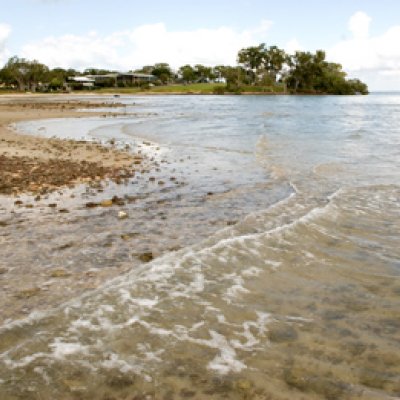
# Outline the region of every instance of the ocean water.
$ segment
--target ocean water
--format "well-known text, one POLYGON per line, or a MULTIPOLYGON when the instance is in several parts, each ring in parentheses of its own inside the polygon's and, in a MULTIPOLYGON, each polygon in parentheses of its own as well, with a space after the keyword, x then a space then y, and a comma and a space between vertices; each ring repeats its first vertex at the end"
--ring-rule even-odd
MULTIPOLYGON (((96 213, 88 225, 81 209, 75 212, 73 228, 53 226, 55 237, 101 238, 113 231, 136 229, 135 241, 113 245, 113 257, 101 239, 96 245, 86 240, 90 254, 72 249, 70 254, 52 253, 61 265, 88 265, 94 268, 121 261, 130 268, 95 290, 45 311, 35 307, 25 320, 6 320, 0 330, 0 398, 5 399, 321 399, 399 399, 400 393, 400 94, 373 94, 369 96, 180 96, 119 97, 118 102, 124 102, 120 117, 39 121, 19 124, 16 129, 41 135, 104 140, 114 138, 121 147, 127 144, 155 159, 159 166, 121 188, 110 187, 124 195, 143 196, 129 208, 130 219, 117 228, 110 214, 96 213), (126 254, 150 247, 159 257, 144 265, 126 254), (163 182, 158 186, 147 179, 148 175, 163 182)), ((49 215, 28 234, 35 245, 15 256, 8 241, 3 248, 10 263, 46 262, 43 244, 37 239, 49 228, 49 215)), ((23 241, 27 239, 20 229, 13 238, 23 241)))

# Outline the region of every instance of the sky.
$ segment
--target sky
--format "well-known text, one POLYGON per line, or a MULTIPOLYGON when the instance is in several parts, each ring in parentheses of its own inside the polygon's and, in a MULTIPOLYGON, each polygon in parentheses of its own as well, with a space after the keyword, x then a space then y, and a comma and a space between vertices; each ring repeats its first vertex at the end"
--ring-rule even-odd
POLYGON ((289 52, 300 50, 307 51, 326 50, 328 61, 340 63, 349 76, 359 78, 368 84, 370 90, 400 90, 400 0, 287 0, 283 2, 266 0, 204 0, 200 1, 178 0, 150 0, 0 0, 0 67, 14 54, 31 60, 35 59, 51 67, 74 68, 80 70, 90 67, 104 68, 126 71, 165 61, 175 68, 187 64, 222 65, 235 65, 238 51, 242 48, 262 43, 279 46, 289 52))

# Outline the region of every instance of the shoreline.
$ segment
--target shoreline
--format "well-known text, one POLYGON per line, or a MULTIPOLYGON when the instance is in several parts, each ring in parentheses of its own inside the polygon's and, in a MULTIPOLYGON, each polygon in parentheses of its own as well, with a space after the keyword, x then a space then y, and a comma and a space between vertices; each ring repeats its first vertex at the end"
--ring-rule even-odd
POLYGON ((55 99, 51 102, 35 101, 29 103, 29 97, 24 96, 25 103, 12 97, 11 103, 0 102, 0 195, 14 195, 25 192, 36 193, 43 193, 56 190, 62 187, 106 179, 116 179, 120 176, 127 177, 134 174, 134 165, 139 166, 143 160, 142 156, 137 155, 92 141, 79 141, 54 138, 48 138, 20 133, 12 129, 10 125, 17 122, 57 118, 82 118, 90 116, 111 116, 113 113, 95 112, 82 112, 76 111, 83 108, 113 107, 113 104, 61 100, 55 99))
MULTIPOLYGON (((119 230, 124 223, 129 224, 128 204, 136 201, 136 196, 124 196, 124 188, 127 183, 149 171, 155 163, 144 153, 130 148, 120 150, 112 143, 103 144, 96 142, 42 137, 16 132, 9 126, 16 122, 58 118, 81 118, 97 116, 114 116, 114 112, 77 112, 80 108, 113 107, 107 103, 90 103, 59 98, 43 103, 41 98, 34 99, 24 96, 13 103, 0 101, 0 221, 2 256, 0 260, 0 325, 24 318, 33 311, 47 312, 70 299, 96 289, 105 282, 128 271, 131 267, 126 258, 110 258, 108 265, 86 257, 85 253, 91 249, 90 237, 102 237, 101 229, 96 233, 96 224, 115 224, 114 230, 119 230), (84 262, 71 262, 77 254, 82 254, 84 262)), ((138 249, 137 259, 147 261, 154 256, 148 251, 138 249)), ((128 246, 132 233, 119 233, 119 239, 128 246)), ((107 241, 104 245, 107 250, 111 243, 107 241)))

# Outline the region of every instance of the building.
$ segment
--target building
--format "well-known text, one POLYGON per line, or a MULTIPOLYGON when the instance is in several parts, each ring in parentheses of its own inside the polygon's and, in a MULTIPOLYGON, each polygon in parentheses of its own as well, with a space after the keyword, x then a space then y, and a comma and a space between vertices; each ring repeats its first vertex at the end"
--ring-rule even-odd
POLYGON ((156 80, 156 76, 149 74, 136 73, 132 72, 126 73, 113 73, 101 75, 89 75, 86 77, 92 80, 96 86, 111 87, 116 87, 135 86, 139 85, 143 83, 150 83, 156 80))
POLYGON ((83 89, 83 88, 87 89, 94 88, 95 84, 95 80, 89 77, 85 76, 73 76, 75 77, 70 77, 67 79, 69 86, 73 89, 83 89))

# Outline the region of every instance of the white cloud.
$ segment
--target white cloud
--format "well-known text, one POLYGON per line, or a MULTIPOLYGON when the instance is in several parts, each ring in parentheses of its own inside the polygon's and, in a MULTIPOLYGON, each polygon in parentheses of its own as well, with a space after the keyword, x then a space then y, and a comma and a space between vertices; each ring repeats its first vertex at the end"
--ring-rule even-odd
POLYGON ((355 76, 367 81, 372 89, 400 89, 399 82, 392 78, 400 74, 400 48, 398 44, 400 43, 400 25, 392 27, 382 34, 370 37, 369 30, 371 19, 368 15, 362 12, 357 12, 350 18, 349 25, 349 29, 352 34, 351 38, 339 42, 328 51, 328 59, 342 64, 344 70, 348 72, 350 76, 355 76))
POLYGON ((348 26, 354 37, 355 38, 360 39, 367 38, 368 36, 371 19, 368 15, 363 12, 359 11, 360 12, 357 12, 350 18, 348 26))
POLYGON ((297 51, 304 51, 304 49, 296 38, 293 39, 292 38, 289 42, 288 41, 284 47, 285 51, 289 54, 293 54, 297 51))
POLYGON ((243 47, 258 44, 265 39, 265 35, 271 25, 271 21, 261 21, 260 25, 254 29, 250 30, 237 31, 229 27, 221 27, 213 29, 198 29, 187 31, 171 31, 162 23, 143 25, 131 30, 116 32, 107 36, 101 35, 93 31, 81 36, 73 35, 65 35, 58 37, 48 37, 38 42, 30 42, 22 48, 21 56, 31 59, 36 59, 50 66, 72 67, 82 69, 91 66, 103 67, 126 70, 158 62, 167 62, 175 68, 187 63, 192 64, 200 63, 208 65, 225 64, 235 64, 237 53, 243 47))
POLYGON ((9 56, 9 52, 6 47, 6 43, 9 36, 11 32, 11 28, 9 25, 5 24, 0 24, 0 65, 2 66, 5 62, 9 56))

